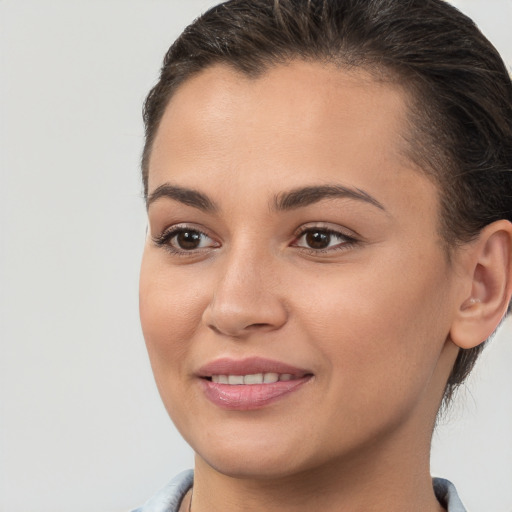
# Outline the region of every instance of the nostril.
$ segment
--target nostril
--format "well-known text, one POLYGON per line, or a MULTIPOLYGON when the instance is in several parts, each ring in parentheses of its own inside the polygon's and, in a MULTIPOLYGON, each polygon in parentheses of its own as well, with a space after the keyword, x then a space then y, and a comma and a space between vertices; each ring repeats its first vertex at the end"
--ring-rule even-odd
POLYGON ((222 334, 222 333, 215 325, 209 324, 208 326, 211 330, 217 334, 222 334))
POLYGON ((226 335, 236 337, 243 336, 245 332, 246 334, 252 331, 262 330, 268 328, 272 328, 271 324, 265 323, 255 323, 244 326, 239 328, 234 332, 233 328, 226 327, 225 331, 212 324, 207 325, 211 330, 217 334, 222 335, 226 335))

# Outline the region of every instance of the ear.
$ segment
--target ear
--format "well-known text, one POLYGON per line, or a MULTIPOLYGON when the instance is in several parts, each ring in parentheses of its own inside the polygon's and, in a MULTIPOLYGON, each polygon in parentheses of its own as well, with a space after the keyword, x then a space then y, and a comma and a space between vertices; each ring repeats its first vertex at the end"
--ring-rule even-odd
POLYGON ((464 277, 465 281, 454 320, 450 332, 451 340, 459 347, 465 349, 473 348, 486 340, 495 330, 506 313, 512 293, 512 223, 506 220, 500 220, 489 225, 484 228, 475 242, 470 242, 464 267, 464 277))

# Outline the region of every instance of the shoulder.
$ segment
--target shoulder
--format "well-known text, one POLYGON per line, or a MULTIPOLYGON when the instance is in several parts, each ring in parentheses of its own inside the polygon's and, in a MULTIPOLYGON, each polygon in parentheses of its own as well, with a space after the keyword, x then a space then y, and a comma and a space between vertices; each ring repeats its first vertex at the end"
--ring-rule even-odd
POLYGON ((434 478, 433 483, 434 491, 439 502, 446 508, 447 512, 467 512, 459 497, 455 487, 450 481, 440 478, 434 478))
POLYGON ((162 488, 141 507, 134 510, 131 512, 177 512, 181 502, 188 490, 192 487, 193 481, 193 470, 188 470, 179 474, 175 477, 166 485, 162 488))

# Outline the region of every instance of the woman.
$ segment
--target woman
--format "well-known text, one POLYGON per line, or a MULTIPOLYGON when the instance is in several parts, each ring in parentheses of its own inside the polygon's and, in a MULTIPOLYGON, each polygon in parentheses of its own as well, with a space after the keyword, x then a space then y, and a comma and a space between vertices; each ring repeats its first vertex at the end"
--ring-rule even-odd
POLYGON ((441 0, 232 0, 212 9, 187 28, 166 55, 160 79, 145 104, 146 143, 142 162, 149 231, 141 270, 140 303, 142 325, 158 389, 172 420, 196 453, 195 470, 179 476, 139 511, 298 511, 316 509, 327 511, 461 511, 465 509, 450 482, 429 477, 429 449, 437 412, 470 371, 482 347, 506 314, 511 295, 512 187, 512 84, 500 56, 469 19, 441 0))

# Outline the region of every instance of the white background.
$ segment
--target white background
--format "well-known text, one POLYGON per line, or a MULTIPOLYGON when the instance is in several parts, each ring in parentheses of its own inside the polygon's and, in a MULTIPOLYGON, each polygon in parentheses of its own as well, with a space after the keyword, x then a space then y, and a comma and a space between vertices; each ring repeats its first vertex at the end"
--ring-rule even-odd
MULTIPOLYGON (((156 77, 165 50, 186 24, 213 2, 206 0, 102 0, 74 1, 0 0, 0 170, 1 257, 0 446, 0 512, 120 512, 140 504, 179 470, 192 466, 192 455, 167 418, 153 382, 138 321, 137 282, 145 225, 138 165, 142 143, 141 103, 156 77)), ((512 325, 508 323, 482 358, 474 377, 434 437, 433 473, 452 479, 472 512, 512 512, 512 325)), ((508 62, 512 64, 512 0, 460 0, 455 3, 477 21, 508 62)))

